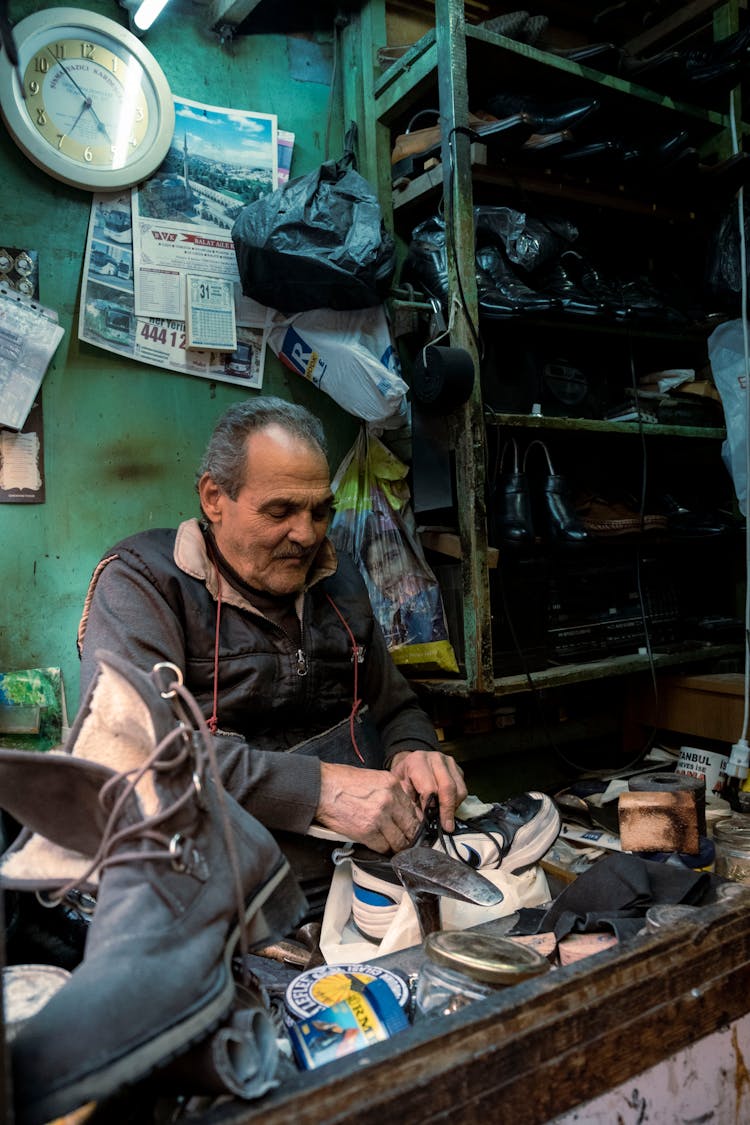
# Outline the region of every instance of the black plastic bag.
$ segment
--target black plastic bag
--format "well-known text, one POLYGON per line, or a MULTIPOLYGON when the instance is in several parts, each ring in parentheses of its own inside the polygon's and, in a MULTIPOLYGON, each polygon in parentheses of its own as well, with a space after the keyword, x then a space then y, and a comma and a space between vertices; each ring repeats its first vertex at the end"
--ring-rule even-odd
POLYGON ((268 306, 290 312, 326 307, 336 309, 356 309, 381 304, 395 269, 395 247, 391 236, 386 232, 379 203, 369 183, 353 168, 356 127, 352 124, 345 140, 345 153, 339 161, 326 161, 316 171, 289 181, 278 190, 244 207, 234 223, 232 234, 244 294, 268 306))

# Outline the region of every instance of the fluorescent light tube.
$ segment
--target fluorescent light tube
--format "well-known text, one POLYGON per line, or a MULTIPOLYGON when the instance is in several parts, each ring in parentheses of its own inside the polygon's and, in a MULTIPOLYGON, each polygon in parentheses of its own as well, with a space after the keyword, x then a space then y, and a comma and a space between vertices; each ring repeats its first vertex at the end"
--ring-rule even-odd
POLYGON ((169 0, 143 0, 135 12, 133 18, 133 22, 137 28, 144 31, 148 29, 166 5, 169 0))

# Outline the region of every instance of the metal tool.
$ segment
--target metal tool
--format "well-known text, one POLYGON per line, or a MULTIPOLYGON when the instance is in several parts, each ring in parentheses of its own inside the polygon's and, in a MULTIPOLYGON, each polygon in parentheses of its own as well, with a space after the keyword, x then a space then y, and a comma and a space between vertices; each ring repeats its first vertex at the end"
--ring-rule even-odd
POLYGON ((439 899, 446 897, 489 907, 502 903, 504 896, 502 891, 471 867, 452 857, 424 846, 416 846, 397 853, 391 859, 391 863, 414 905, 423 937, 441 929, 439 899))

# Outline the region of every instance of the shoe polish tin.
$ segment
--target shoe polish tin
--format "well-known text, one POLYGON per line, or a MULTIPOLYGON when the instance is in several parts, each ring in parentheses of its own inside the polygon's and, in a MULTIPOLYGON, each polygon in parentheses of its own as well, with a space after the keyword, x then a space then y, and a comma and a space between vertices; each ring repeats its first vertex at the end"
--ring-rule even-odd
POLYGON ((409 1026, 409 1019, 385 980, 376 977, 356 990, 350 990, 343 998, 305 1018, 294 1021, 288 1026, 288 1033, 298 1065, 303 1069, 312 1069, 391 1037, 409 1026))
POLYGON ((293 1020, 312 1017, 323 1009, 346 999, 352 992, 360 993, 372 980, 379 979, 389 986, 400 1008, 406 1011, 411 997, 407 979, 398 974, 375 965, 361 964, 325 965, 302 972, 288 984, 285 996, 286 1013, 293 1020))

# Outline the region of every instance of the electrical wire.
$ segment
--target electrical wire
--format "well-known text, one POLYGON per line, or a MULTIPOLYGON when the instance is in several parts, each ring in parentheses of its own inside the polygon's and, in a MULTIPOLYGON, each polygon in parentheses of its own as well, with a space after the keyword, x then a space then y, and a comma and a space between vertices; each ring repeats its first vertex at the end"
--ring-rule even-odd
MULTIPOLYGON (((749 568, 750 552, 750 520, 748 516, 748 491, 750 487, 750 396, 748 392, 747 381, 750 371, 750 348, 748 340, 748 323, 747 306, 748 298, 747 253, 745 233, 744 200, 744 187, 740 187, 737 197, 741 286, 741 311, 745 380, 745 560, 745 645, 743 722, 740 741, 746 741, 750 719, 750 572, 749 568)), ((739 152, 734 100, 734 96, 730 93, 729 117, 733 154, 739 152)))

